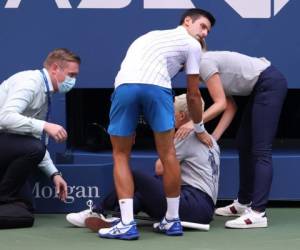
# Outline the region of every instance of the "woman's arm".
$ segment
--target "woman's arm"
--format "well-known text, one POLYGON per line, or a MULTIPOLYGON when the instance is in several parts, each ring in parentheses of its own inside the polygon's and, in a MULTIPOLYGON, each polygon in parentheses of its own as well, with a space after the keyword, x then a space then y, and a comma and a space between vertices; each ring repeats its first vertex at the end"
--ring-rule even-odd
MULTIPOLYGON (((218 73, 216 73, 209 78, 206 83, 207 88, 214 103, 203 113, 202 119, 204 123, 205 123, 211 120, 217 116, 225 110, 226 106, 226 97, 223 88, 221 80, 218 73)), ((191 121, 187 123, 180 127, 175 134, 175 138, 182 139, 186 137, 190 132, 193 128, 193 122, 191 121)))
POLYGON ((206 110, 205 111, 203 115, 203 122, 205 123, 213 119, 223 112, 226 108, 227 104, 227 102, 222 83, 218 73, 217 73, 213 75, 206 81, 206 85, 208 89, 210 95, 213 101, 213 104, 206 110))
POLYGON ((225 130, 227 129, 234 117, 237 109, 234 99, 230 96, 225 98, 227 99, 227 105, 225 111, 224 111, 218 124, 212 134, 212 135, 217 141, 221 137, 225 130))

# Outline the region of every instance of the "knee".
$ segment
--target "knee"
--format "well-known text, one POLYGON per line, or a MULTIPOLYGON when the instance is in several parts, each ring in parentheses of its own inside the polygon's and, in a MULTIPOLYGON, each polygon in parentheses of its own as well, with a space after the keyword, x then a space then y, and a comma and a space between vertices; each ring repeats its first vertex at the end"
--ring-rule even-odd
POLYGON ((147 172, 146 174, 144 170, 145 169, 132 169, 132 173, 133 175, 138 177, 141 176, 146 176, 144 175, 148 176, 147 172))
POLYGON ((125 162, 123 161, 127 162, 129 161, 130 155, 129 153, 121 151, 115 151, 114 149, 113 153, 113 157, 115 162, 125 162))
POLYGON ((141 170, 132 170, 132 173, 135 185, 138 187, 141 186, 138 184, 145 184, 149 179, 154 178, 152 175, 141 170))
POLYGON ((253 148, 251 154, 252 152, 253 157, 257 159, 266 158, 271 158, 272 154, 272 149, 270 148, 253 148))
POLYGON ((200 210, 196 212, 194 211, 184 211, 180 210, 179 213, 181 220, 190 222, 194 223, 205 224, 210 224, 210 223, 213 219, 213 213, 210 211, 202 209, 200 209, 200 210))

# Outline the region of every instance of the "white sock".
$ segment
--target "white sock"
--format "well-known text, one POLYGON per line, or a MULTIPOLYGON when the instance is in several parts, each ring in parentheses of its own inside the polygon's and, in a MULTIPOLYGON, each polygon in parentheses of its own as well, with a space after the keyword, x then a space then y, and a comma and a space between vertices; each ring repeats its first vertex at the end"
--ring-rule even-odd
POLYGON ((129 198, 125 199, 120 199, 119 202, 120 209, 121 213, 121 217, 123 224, 128 224, 134 220, 133 213, 133 200, 132 198, 129 198))
POLYGON ((166 219, 170 220, 171 219, 179 218, 179 204, 180 196, 172 198, 170 198, 166 197, 167 202, 167 206, 166 219))

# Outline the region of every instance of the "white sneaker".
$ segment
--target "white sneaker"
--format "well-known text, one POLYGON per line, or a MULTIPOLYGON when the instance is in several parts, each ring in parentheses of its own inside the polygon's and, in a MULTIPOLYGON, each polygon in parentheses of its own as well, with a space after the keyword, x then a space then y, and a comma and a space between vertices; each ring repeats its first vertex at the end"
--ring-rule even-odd
POLYGON ((93 207, 93 203, 92 200, 88 200, 87 203, 86 203, 89 208, 80 212, 74 213, 70 213, 66 215, 66 220, 73 225, 77 226, 78 227, 86 227, 85 222, 85 220, 89 217, 105 218, 103 215, 96 213, 92 211, 93 207))
POLYGON ((236 219, 227 221, 225 224, 225 227, 230 228, 238 228, 242 229, 255 228, 261 228, 268 227, 266 213, 264 212, 259 213, 254 211, 250 208, 246 209, 243 215, 236 219))
POLYGON ((88 209, 77 213, 70 213, 66 215, 66 220, 73 225, 77 226, 78 227, 86 227, 85 222, 86 219, 90 217, 94 217, 101 218, 101 214, 99 214, 92 212, 88 209))
POLYGON ((178 218, 169 220, 164 217, 160 222, 156 223, 153 224, 153 228, 155 232, 162 233, 163 233, 169 236, 181 236, 183 235, 183 231, 180 219, 178 218))
POLYGON ((215 214, 217 215, 224 216, 240 216, 244 213, 247 208, 249 208, 250 204, 241 204, 237 201, 239 200, 234 200, 233 203, 227 206, 218 208, 215 210, 215 214))
POLYGON ((109 228, 103 228, 98 231, 98 233, 99 237, 103 238, 114 239, 131 240, 135 240, 139 238, 139 236, 140 236, 138 231, 136 222, 134 221, 128 224, 123 224, 122 221, 119 221, 118 223, 113 226, 109 228))

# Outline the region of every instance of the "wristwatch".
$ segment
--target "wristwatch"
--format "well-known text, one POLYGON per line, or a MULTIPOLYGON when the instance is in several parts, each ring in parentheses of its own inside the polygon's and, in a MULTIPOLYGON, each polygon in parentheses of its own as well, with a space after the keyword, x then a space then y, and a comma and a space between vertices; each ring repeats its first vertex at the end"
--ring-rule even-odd
POLYGON ((55 172, 51 175, 51 179, 52 181, 54 177, 58 175, 61 176, 62 176, 62 173, 59 171, 55 172))

